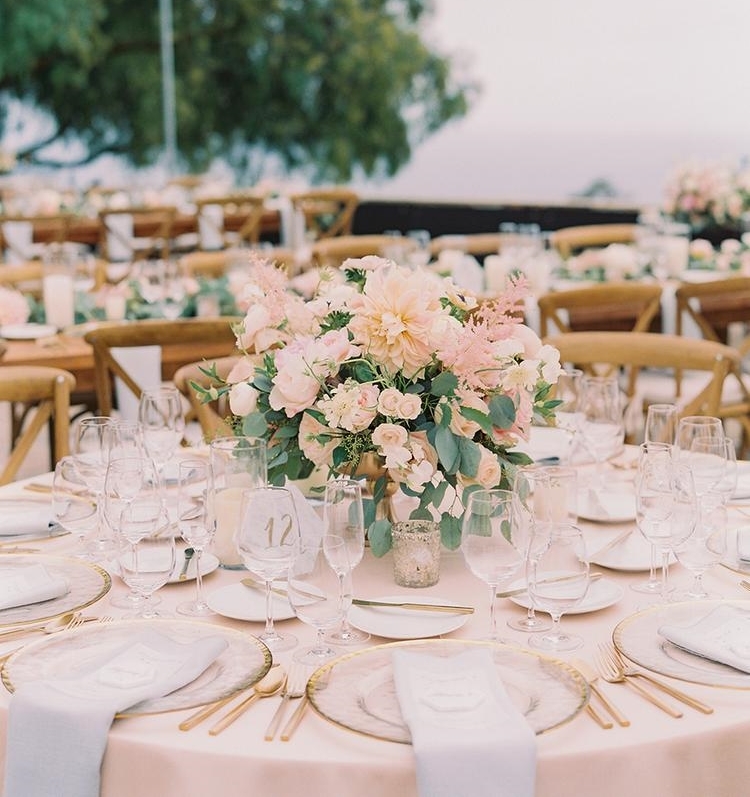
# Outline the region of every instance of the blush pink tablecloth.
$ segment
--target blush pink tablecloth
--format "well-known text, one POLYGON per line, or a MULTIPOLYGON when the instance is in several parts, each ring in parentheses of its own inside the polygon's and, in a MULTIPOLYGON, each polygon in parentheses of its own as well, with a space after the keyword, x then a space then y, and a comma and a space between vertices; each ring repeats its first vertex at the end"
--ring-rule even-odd
MULTIPOLYGON (((180 797, 202 794, 242 797, 255 793, 270 797, 366 795, 370 797, 417 797, 412 747, 359 736, 329 723, 309 709, 291 742, 265 742, 262 735, 277 705, 278 698, 263 700, 216 738, 208 736, 209 721, 186 733, 176 727, 190 712, 122 719, 113 724, 103 767, 102 797, 180 797)), ((744 795, 750 782, 750 692, 676 683, 681 688, 714 707, 714 714, 706 716, 684 706, 682 719, 672 719, 623 686, 604 684, 603 689, 629 717, 632 726, 603 731, 583 712, 568 724, 538 737, 537 797, 694 797, 744 795)), ((467 571, 460 552, 443 552, 440 583, 413 596, 433 595, 477 606, 477 611, 452 638, 482 638, 487 628, 486 586, 467 571)), ((598 612, 562 618, 566 627, 585 636, 585 646, 567 657, 593 662, 597 643, 608 640, 615 624, 641 606, 644 599, 627 585, 645 574, 606 573, 625 587, 622 601, 598 612)), ((354 575, 355 594, 366 597, 404 591, 393 586, 391 555, 379 560, 367 553, 354 575)), ((731 599, 745 597, 737 575, 719 566, 705 577, 709 589, 731 599)), ((505 621, 526 611, 505 599, 497 607, 505 638, 523 647, 529 636, 505 627, 505 621)), ((161 592, 165 610, 192 596, 193 582, 166 586, 161 592)), ((624 526, 582 523, 594 549, 624 526)), ((242 573, 217 571, 204 580, 208 592, 241 579, 242 573)), ((76 548, 70 537, 37 545, 45 552, 63 554, 76 548)), ((313 642, 314 632, 294 619, 282 622, 305 644, 313 642)), ((8 693, 0 691, 0 750, 5 748, 8 693)), ((257 634, 262 625, 217 618, 215 622, 257 634)), ((119 616, 106 597, 88 612, 119 616)), ((689 575, 677 565, 672 568, 674 582, 681 586, 689 583, 689 575)), ((19 494, 18 484, 1 489, 0 496, 19 494)), ((123 592, 123 585, 115 577, 113 592, 123 592)), ((741 523, 743 515, 733 511, 732 522, 741 523)), ((278 658, 289 663, 291 652, 278 658)))

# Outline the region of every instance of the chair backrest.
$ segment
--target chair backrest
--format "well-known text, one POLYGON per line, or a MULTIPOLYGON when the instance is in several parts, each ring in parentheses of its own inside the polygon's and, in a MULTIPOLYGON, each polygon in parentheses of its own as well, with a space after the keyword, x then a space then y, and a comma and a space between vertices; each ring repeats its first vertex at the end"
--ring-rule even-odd
POLYGON ((61 458, 69 453, 70 398, 76 383, 75 377, 69 371, 45 366, 19 366, 0 367, 0 401, 26 405, 31 408, 18 435, 15 439, 12 451, 0 474, 0 486, 13 480, 29 453, 40 432, 51 423, 53 428, 52 447, 53 466, 61 458))
POLYGON ((64 243, 67 239, 71 225, 75 217, 69 213, 29 216, 14 216, 10 215, 0 216, 0 249, 4 254, 5 260, 10 264, 18 264, 32 259, 37 256, 37 249, 34 245, 34 240, 41 240, 47 243, 64 243))
POLYGON ((371 255, 382 256, 389 246, 393 246, 393 238, 386 235, 343 235, 333 238, 328 238, 315 242, 312 246, 312 261, 314 265, 338 267, 348 258, 359 258, 371 255))
POLYGON ((158 257, 167 258, 170 254, 172 229, 177 211, 174 206, 161 207, 129 207, 103 210, 99 212, 100 229, 99 240, 99 254, 105 260, 116 261, 131 260, 138 257, 145 258, 158 257))
POLYGON ((201 249, 220 249, 245 243, 255 244, 259 242, 264 212, 264 196, 257 194, 232 194, 215 198, 203 198, 196 201, 199 235, 199 244, 201 249))
POLYGON ((491 254, 496 254, 500 252, 504 236, 500 233, 476 233, 463 235, 446 235, 433 238, 430 245, 431 252, 435 255, 446 249, 459 248, 468 254, 480 257, 491 254))
POLYGON ((728 343, 729 325, 736 323, 750 324, 750 277, 734 276, 723 279, 697 283, 681 283, 675 292, 676 302, 676 334, 682 334, 686 319, 692 319, 706 339, 728 343))
POLYGON ((304 218, 306 230, 312 232, 315 238, 319 239, 351 234, 354 215, 359 203, 359 195, 347 188, 326 188, 324 189, 315 189, 290 195, 290 200, 293 210, 302 214, 304 218))
MULTIPOLYGON (((705 372, 709 378, 696 395, 683 402, 681 410, 684 415, 707 415, 720 416, 722 388, 727 374, 739 366, 740 357, 735 349, 713 341, 688 339, 680 336, 645 332, 570 332, 547 338, 545 342, 558 349, 561 355, 561 362, 582 366, 595 367, 600 364, 618 367, 630 367, 634 372, 644 368, 676 369, 680 367, 705 372)), ((637 386, 631 386, 628 391, 630 396, 634 395, 637 386)))
POLYGON ((237 343, 233 327, 241 318, 222 317, 186 319, 173 321, 149 320, 103 325, 87 332, 83 338, 93 347, 94 361, 94 374, 98 411, 103 415, 111 415, 113 408, 113 385, 115 376, 139 399, 142 392, 137 376, 127 370, 117 359, 111 349, 153 346, 160 346, 164 360, 164 349, 168 347, 172 350, 168 359, 173 365, 172 373, 167 373, 162 367, 162 378, 169 379, 178 367, 204 357, 208 361, 232 354, 237 343))
POLYGON ((567 258, 576 251, 591 247, 603 247, 613 243, 631 243, 635 241, 638 224, 596 224, 567 227, 559 229, 551 234, 550 241, 562 257, 567 258))
POLYGON ((585 331, 629 331, 642 332, 649 331, 660 310, 662 290, 660 285, 625 281, 589 286, 582 288, 549 292, 538 298, 540 317, 540 333, 543 338, 551 333, 551 324, 560 332, 585 331))
POLYGON ((194 362, 181 367, 175 372, 173 379, 175 386, 188 401, 192 415, 200 425, 204 440, 208 442, 216 437, 231 436, 233 431, 227 420, 230 412, 226 395, 213 402, 204 402, 194 388, 195 384, 207 389, 215 386, 215 381, 204 371, 212 369, 221 379, 225 379, 239 359, 239 355, 217 358, 210 362, 204 361, 194 362))

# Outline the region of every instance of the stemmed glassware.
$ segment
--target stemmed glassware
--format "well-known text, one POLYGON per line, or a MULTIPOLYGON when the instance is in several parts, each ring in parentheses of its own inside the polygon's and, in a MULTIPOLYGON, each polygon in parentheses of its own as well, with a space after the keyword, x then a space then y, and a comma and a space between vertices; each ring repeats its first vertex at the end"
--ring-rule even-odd
MULTIPOLYGON (((341 539, 346 547, 346 557, 336 556, 336 569, 339 574, 341 593, 341 600, 346 609, 339 628, 329 631, 326 637, 328 641, 338 645, 360 644, 367 641, 370 635, 351 627, 346 618, 351 601, 351 589, 348 593, 344 590, 347 582, 351 583, 351 572, 361 562, 364 552, 365 535, 362 497, 360 484, 357 480, 341 478, 327 481, 323 509, 323 546, 327 556, 329 551, 329 536, 337 546, 341 539), (341 569, 344 563, 349 570, 341 569)), ((335 561, 331 558, 332 566, 335 561)))
POLYGON ((288 597, 297 617, 316 629, 317 635, 315 645, 294 653, 294 660, 302 664, 317 666, 337 655, 328 643, 325 632, 341 622, 346 612, 346 604, 344 598, 346 583, 351 575, 351 566, 348 560, 348 549, 347 540, 332 534, 327 534, 322 539, 299 539, 289 565, 288 576, 288 597))
POLYGON ((235 534, 236 547, 247 570, 265 582, 266 618, 265 628, 259 639, 274 653, 292 648, 298 643, 294 636, 280 634, 275 628, 273 618, 272 587, 274 580, 286 576, 295 550, 299 543, 299 523, 292 495, 286 488, 269 486, 245 490, 242 495, 240 514, 240 522, 235 534))
POLYGON ((214 613, 203 597, 202 573, 201 569, 203 552, 213 539, 215 527, 207 499, 209 472, 209 464, 203 460, 185 460, 180 463, 178 477, 178 528, 183 540, 193 549, 196 569, 196 592, 194 600, 181 603, 177 606, 177 612, 184 615, 201 617, 210 616, 214 613))
POLYGON ((596 466, 593 489, 597 491, 604 487, 603 465, 622 448, 624 437, 623 409, 619 384, 616 376, 598 377, 600 376, 584 376, 581 404, 582 421, 581 430, 585 447, 595 460, 596 466))
POLYGON ((583 639, 576 635, 561 632, 560 625, 562 615, 579 604, 585 596, 589 586, 589 568, 582 533, 578 527, 565 523, 552 523, 536 525, 527 558, 526 572, 529 598, 536 609, 548 612, 553 620, 550 632, 530 637, 529 646, 539 649, 554 652, 574 650, 583 644, 583 639))
POLYGON ((710 494, 702 499, 703 506, 700 511, 701 521, 690 536, 674 548, 674 553, 679 563, 693 575, 693 582, 688 589, 678 594, 678 599, 694 600, 718 597, 707 592, 703 583, 703 576, 711 567, 722 560, 727 550, 727 510, 720 504, 720 495, 710 494))
POLYGON ((175 540, 169 529, 169 520, 165 507, 160 500, 154 498, 134 501, 124 508, 120 517, 120 546, 117 559, 120 574, 124 582, 136 592, 140 599, 135 608, 133 617, 144 618, 158 617, 152 597, 157 590, 167 583, 175 568, 175 540))
POLYGON ((700 497, 715 488, 724 476, 727 455, 726 438, 721 420, 711 416, 687 416, 679 420, 676 441, 676 459, 687 465, 692 472, 696 494, 700 497))
POLYGON ((714 487, 713 492, 717 493, 720 497, 722 504, 726 505, 735 493, 737 487, 738 471, 735 443, 730 437, 725 438, 726 454, 725 466, 722 477, 714 487))
POLYGON ((165 465, 173 456, 178 447, 183 436, 185 424, 181 395, 175 387, 167 386, 143 391, 139 400, 138 415, 144 449, 155 462, 160 479, 162 478, 165 465))
POLYGON ((88 536, 97 526, 97 506, 94 498, 83 481, 76 467, 75 459, 71 456, 64 456, 56 463, 52 486, 52 516, 65 530, 77 535, 81 551, 79 556, 87 560, 91 557, 86 545, 88 536))
POLYGON ((582 422, 582 414, 581 410, 584 375, 582 369, 568 368, 561 372, 555 385, 555 400, 560 402, 555 409, 556 425, 567 432, 570 438, 567 453, 565 460, 569 460, 575 449, 577 442, 577 437, 580 433, 582 422))
POLYGON ((111 426, 111 418, 104 416, 95 416, 82 419, 76 429, 73 450, 73 456, 78 473, 93 495, 97 509, 97 519, 95 531, 89 538, 89 547, 92 558, 105 559, 114 551, 114 541, 108 532, 103 510, 103 500, 104 484, 109 457, 111 426))
POLYGON ((662 558, 659 602, 665 605, 669 600, 668 568, 672 550, 683 543, 693 532, 696 525, 698 508, 692 473, 686 466, 673 460, 672 447, 664 444, 648 443, 643 444, 639 460, 636 481, 636 520, 639 531, 650 542, 656 546, 662 558))
POLYGON ((478 489, 469 495, 462 522, 461 550, 467 565, 472 573, 488 585, 490 598, 490 617, 489 640, 499 641, 496 614, 496 594, 500 586, 510 581, 522 568, 527 549, 526 542, 526 532, 517 500, 513 492, 499 489, 478 489))

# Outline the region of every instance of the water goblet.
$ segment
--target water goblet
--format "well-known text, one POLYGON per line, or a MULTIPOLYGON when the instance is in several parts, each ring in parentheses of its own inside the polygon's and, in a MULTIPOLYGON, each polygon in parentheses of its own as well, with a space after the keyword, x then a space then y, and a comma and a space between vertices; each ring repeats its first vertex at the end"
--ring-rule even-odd
POLYGON ((323 539, 299 540, 289 564, 288 575, 288 597, 297 617, 305 623, 315 628, 317 636, 315 644, 294 654, 293 659, 301 664, 317 666, 335 657, 337 653, 328 643, 325 631, 334 627, 342 621, 346 611, 345 592, 349 592, 348 583, 352 569, 348 559, 348 545, 346 540, 328 533, 323 539))
POLYGON ((131 617, 144 618, 159 617, 153 597, 155 592, 169 581, 175 566, 175 539, 169 528, 170 524, 166 509, 161 501, 152 499, 134 501, 123 509, 120 520, 119 548, 117 558, 117 564, 122 580, 137 593, 140 599, 131 617))
POLYGON ((346 558, 342 560, 349 570, 338 567, 342 602, 347 608, 339 628, 330 630, 326 636, 328 641, 340 645, 360 644, 368 640, 370 635, 351 627, 347 619, 348 608, 351 602, 351 592, 345 593, 345 582, 351 579, 352 570, 361 562, 364 552, 365 534, 361 484, 353 479, 340 478, 327 481, 323 509, 323 539, 324 553, 329 551, 329 536, 338 547, 338 540, 343 540, 346 547, 346 558))
POLYGON ((56 463, 52 486, 52 516, 65 530, 78 536, 80 551, 79 558, 92 559, 87 547, 87 538, 97 525, 97 507, 94 495, 89 492, 77 469, 74 457, 65 455, 56 463))
POLYGON ((155 462, 159 477, 161 480, 165 466, 175 453, 183 436, 185 424, 181 394, 174 386, 166 386, 143 391, 139 400, 138 415, 144 449, 155 462))
POLYGON ((701 499, 699 510, 700 520, 692 534, 673 549, 678 562, 692 574, 693 580, 689 588, 677 594, 679 600, 697 600, 721 597, 708 593, 703 583, 703 576, 713 565, 717 564, 724 558, 727 548, 727 510, 722 504, 722 495, 710 493, 701 499))
POLYGON ((581 429, 584 445, 594 459, 596 464, 594 479, 591 489, 598 491, 604 487, 604 466, 607 460, 620 451, 624 440, 623 410, 619 383, 616 376, 606 377, 584 376, 581 404, 582 421, 581 429))
POLYGON ((666 403, 648 405, 644 431, 644 442, 656 442, 671 445, 675 443, 678 420, 678 410, 677 405, 666 403))
POLYGON ((245 490, 242 494, 239 525, 235 534, 235 543, 246 569, 265 582, 266 612, 265 630, 258 637, 274 653, 293 648, 298 642, 292 635, 283 635, 275 629, 273 617, 272 590, 273 580, 286 576, 291 559, 299 540, 299 526, 296 509, 290 491, 284 488, 268 486, 245 490))
POLYGON ((575 650, 583 644, 583 639, 576 635, 561 632, 560 627, 562 615, 577 606, 585 597, 589 583, 589 569, 583 536, 579 528, 570 524, 547 523, 539 525, 535 528, 526 563, 526 571, 529 598, 537 610, 548 612, 552 619, 551 631, 530 637, 529 645, 534 648, 551 652, 557 652, 575 650))
POLYGON ((721 420, 711 416, 687 416, 679 420, 675 448, 675 453, 677 460, 689 466, 693 475, 695 491, 698 496, 704 495, 713 489, 723 477, 726 460, 726 437, 721 420))
POLYGON ((202 617, 210 616, 214 613, 203 597, 203 589, 201 568, 203 552, 213 539, 215 526, 206 498, 209 475, 209 464, 203 460, 185 460, 179 464, 178 481, 178 526, 182 539, 193 549, 196 569, 196 591, 194 600, 181 603, 177 606, 177 612, 184 615, 202 617))
POLYGON ((490 615, 489 640, 499 641, 496 614, 496 594, 500 586, 510 581, 522 568, 527 549, 525 536, 526 532, 516 498, 512 492, 499 489, 479 489, 469 494, 462 522, 461 550, 465 561, 472 573, 488 585, 490 596, 490 615))
POLYGON ((714 492, 720 495, 722 504, 725 505, 730 501, 736 490, 738 477, 738 468, 735 442, 728 436, 725 440, 725 446, 726 458, 724 470, 722 476, 713 489, 714 492))

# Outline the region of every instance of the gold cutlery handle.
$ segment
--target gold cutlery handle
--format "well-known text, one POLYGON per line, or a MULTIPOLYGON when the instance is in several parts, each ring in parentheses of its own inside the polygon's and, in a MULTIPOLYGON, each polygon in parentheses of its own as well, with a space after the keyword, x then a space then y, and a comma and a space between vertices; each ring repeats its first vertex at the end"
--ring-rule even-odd
POLYGON ((682 713, 662 701, 635 681, 629 677, 625 677, 624 681, 645 699, 666 713, 675 718, 680 718, 684 715, 682 713))
POLYGON ((410 602, 394 602, 354 598, 351 604, 361 606, 368 606, 388 608, 397 608, 409 610, 446 612, 456 614, 470 614, 475 612, 474 607, 453 605, 433 604, 410 602))
POLYGON ((642 672, 635 673, 635 675, 647 681, 667 694, 689 706, 705 714, 710 714, 714 712, 713 708, 677 689, 662 681, 642 672))
POLYGON ((612 722, 604 719, 596 710, 591 704, 587 704, 586 710, 589 715, 602 729, 611 729, 613 726, 612 722))
POLYGON ((264 735, 264 741, 271 741, 274 739, 282 720, 288 703, 290 698, 288 694, 283 696, 268 726, 264 735))
POLYGON ((260 694, 255 690, 250 696, 246 698, 233 708, 209 730, 209 735, 213 736, 217 735, 237 719, 255 702, 260 698, 260 694))
POLYGON ((227 697, 203 707, 178 725, 179 730, 183 731, 187 731, 192 729, 219 710, 232 701, 234 695, 227 697))
POLYGON ((589 685, 594 695, 595 693, 607 711, 621 727, 626 727, 630 726, 630 722, 611 702, 595 684, 591 683, 589 685))
POLYGON ((286 725, 280 737, 281 741, 289 741, 300 722, 307 704, 307 696, 305 693, 300 700, 299 704, 286 725))

